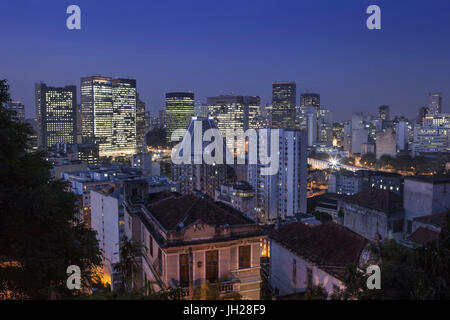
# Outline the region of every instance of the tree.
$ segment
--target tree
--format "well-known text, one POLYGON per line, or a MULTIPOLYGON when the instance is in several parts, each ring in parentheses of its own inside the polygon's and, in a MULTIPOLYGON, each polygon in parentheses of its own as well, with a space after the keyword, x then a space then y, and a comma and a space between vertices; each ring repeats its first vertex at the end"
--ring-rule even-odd
POLYGON ((306 300, 326 300, 328 297, 328 293, 325 288, 319 285, 315 285, 313 286, 309 286, 305 292, 303 299, 306 300))
POLYGON ((376 161, 376 155, 372 153, 368 153, 361 156, 360 164, 364 165, 365 166, 373 167, 375 165, 376 161))
POLYGON ((141 272, 141 266, 139 260, 144 254, 146 250, 145 246, 141 245, 140 243, 128 238, 124 236, 120 244, 119 251, 120 263, 115 264, 114 268, 119 274, 121 287, 120 290, 125 291, 132 291, 133 276, 141 272))
POLYGON ((345 289, 333 295, 333 299, 340 299, 347 300, 358 299, 393 300, 422 299, 450 299, 450 294, 450 220, 447 225, 443 230, 438 241, 432 242, 421 248, 415 249, 410 249, 399 244, 393 240, 389 240, 372 246, 372 250, 380 256, 382 262, 379 264, 381 271, 381 290, 369 290, 367 287, 367 280, 368 276, 364 270, 360 269, 356 266, 349 267, 345 284, 345 289))
POLYGON ((416 264, 417 263, 421 270, 420 279, 416 294, 419 299, 437 299, 450 300, 450 211, 446 216, 446 221, 445 225, 442 229, 438 240, 427 244, 421 248, 417 249, 418 253, 416 264))
POLYGON ((340 162, 342 164, 349 165, 353 165, 351 166, 355 165, 355 158, 353 157, 345 157, 341 159, 340 162))
POLYGON ((50 165, 45 160, 43 152, 27 153, 28 136, 32 129, 27 125, 16 120, 12 113, 6 110, 2 105, 9 100, 8 86, 5 80, 0 80, 0 296, 11 297, 42 299, 53 297, 66 297, 74 295, 74 292, 67 289, 66 283, 68 276, 65 272, 70 265, 78 265, 81 270, 82 289, 89 290, 92 284, 92 270, 101 265, 101 255, 94 231, 89 230, 77 217, 74 195, 67 191, 67 186, 64 182, 51 178, 50 165))

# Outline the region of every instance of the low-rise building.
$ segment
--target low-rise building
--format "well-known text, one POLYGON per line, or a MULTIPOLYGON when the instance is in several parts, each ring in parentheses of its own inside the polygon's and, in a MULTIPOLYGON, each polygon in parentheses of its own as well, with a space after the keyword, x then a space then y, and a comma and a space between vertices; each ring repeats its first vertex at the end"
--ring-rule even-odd
POLYGON ((270 261, 270 284, 276 297, 281 298, 289 294, 294 299, 292 295, 305 292, 308 287, 321 285, 327 292, 330 297, 336 291, 344 289, 344 283, 347 275, 346 271, 348 266, 354 264, 361 265, 368 241, 363 237, 352 231, 342 226, 332 222, 312 226, 308 226, 300 222, 294 222, 280 227, 269 235, 271 256, 270 261))
POLYGON ((354 195, 341 198, 339 201, 339 207, 342 207, 344 211, 344 226, 350 229, 371 241, 378 241, 386 239, 394 239, 399 241, 403 239, 404 214, 402 199, 400 195, 388 191, 376 189, 368 189, 354 195))
POLYGON ((386 172, 378 171, 368 171, 369 179, 369 183, 368 187, 375 188, 392 192, 401 195, 403 194, 403 185, 404 183, 402 175, 395 173, 386 172))
POLYGON ((405 177, 404 190, 405 225, 406 236, 410 235, 413 231, 413 219, 420 217, 445 212, 450 210, 450 177, 434 175, 435 176, 428 175, 426 176, 411 176, 405 177))
POLYGON ((251 219, 256 221, 255 212, 255 194, 252 186, 248 183, 244 181, 239 181, 233 184, 226 184, 221 186, 220 190, 216 190, 215 200, 226 204, 238 210, 251 219))
POLYGON ((434 241, 439 239, 440 232, 445 225, 446 224, 446 220, 449 216, 449 212, 442 212, 444 213, 435 214, 416 218, 413 220, 412 231, 411 235, 407 238, 406 244, 413 246, 423 246, 430 242, 434 241))
POLYGON ((165 192, 148 195, 144 184, 129 183, 125 185, 126 228, 131 230, 132 238, 146 246, 148 250, 141 259, 142 275, 135 277, 134 287, 140 289, 150 281, 160 281, 166 286, 178 287, 186 298, 193 297, 195 289, 207 281, 213 285, 217 282, 219 294, 238 293, 245 299, 259 299, 261 282, 260 269, 261 243, 264 237, 259 225, 247 218, 240 212, 230 207, 192 194, 182 195, 165 192))
POLYGON ((328 192, 333 193, 347 195, 351 195, 359 192, 365 189, 364 181, 363 178, 362 171, 354 172, 343 170, 329 175, 328 180, 328 192))

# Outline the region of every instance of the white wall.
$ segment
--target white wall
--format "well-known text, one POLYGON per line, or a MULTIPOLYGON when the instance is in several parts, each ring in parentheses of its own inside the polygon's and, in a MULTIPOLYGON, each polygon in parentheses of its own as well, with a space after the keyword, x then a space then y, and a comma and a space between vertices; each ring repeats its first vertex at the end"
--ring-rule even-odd
POLYGON ((105 196, 101 193, 96 191, 91 191, 91 228, 97 232, 97 238, 99 242, 99 246, 103 254, 105 267, 106 267, 111 271, 111 264, 119 262, 119 208, 118 199, 113 197, 105 196))
POLYGON ((307 286, 307 268, 311 268, 313 276, 313 285, 320 285, 326 289, 330 296, 333 292, 333 284, 343 289, 342 283, 337 279, 298 256, 293 253, 272 240, 271 242, 270 275, 270 283, 273 290, 278 289, 280 295, 284 295, 301 292, 305 291, 307 286), (296 283, 293 282, 293 259, 296 259, 296 283))

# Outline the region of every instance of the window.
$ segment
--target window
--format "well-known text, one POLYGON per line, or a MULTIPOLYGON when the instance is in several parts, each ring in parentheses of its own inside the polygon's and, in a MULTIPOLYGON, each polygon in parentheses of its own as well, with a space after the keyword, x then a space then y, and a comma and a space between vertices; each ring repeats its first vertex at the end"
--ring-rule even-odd
POLYGON ((251 246, 249 245, 245 246, 240 246, 239 249, 239 269, 241 269, 250 268, 251 250, 251 246))
POLYGON ((206 262, 205 260, 206 268, 206 279, 211 283, 215 283, 218 279, 218 250, 214 250, 210 251, 206 251, 206 262))
POLYGON ((189 258, 188 254, 180 254, 179 257, 179 272, 180 276, 179 281, 181 287, 188 287, 189 285, 189 258))
POLYGON ((292 280, 295 285, 296 283, 296 279, 297 281, 296 272, 297 270, 296 261, 297 260, 293 259, 292 270, 292 280))
POLYGON ((311 288, 313 283, 313 272, 311 268, 307 268, 306 272, 307 284, 306 282, 307 286, 307 287, 311 288))
POLYGON ((149 237, 149 252, 151 257, 153 257, 153 239, 151 235, 149 237))

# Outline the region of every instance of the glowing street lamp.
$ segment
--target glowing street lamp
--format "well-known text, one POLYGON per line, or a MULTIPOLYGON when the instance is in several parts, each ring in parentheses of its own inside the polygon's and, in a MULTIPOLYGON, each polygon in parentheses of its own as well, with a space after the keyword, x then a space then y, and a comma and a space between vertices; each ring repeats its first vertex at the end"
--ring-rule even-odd
POLYGON ((333 167, 337 166, 338 162, 339 161, 335 158, 332 158, 330 162, 333 167))

